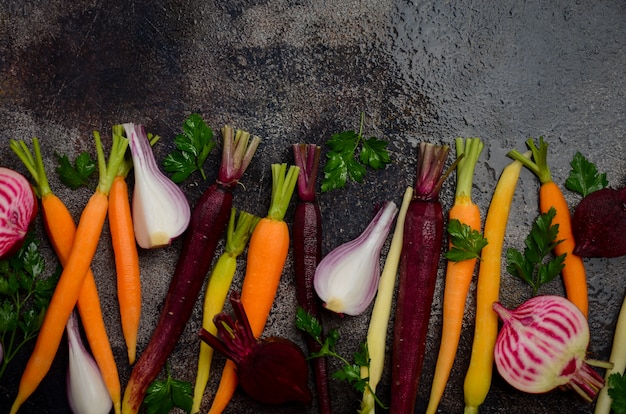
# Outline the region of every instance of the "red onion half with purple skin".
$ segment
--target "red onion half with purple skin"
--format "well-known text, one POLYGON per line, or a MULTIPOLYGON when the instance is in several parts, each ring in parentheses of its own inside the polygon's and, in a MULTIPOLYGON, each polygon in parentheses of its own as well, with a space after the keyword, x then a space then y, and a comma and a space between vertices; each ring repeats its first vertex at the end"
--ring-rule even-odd
POLYGON ((575 305, 564 297, 553 295, 544 295, 531 298, 512 311, 497 302, 492 307, 504 323, 497 337, 494 353, 495 364, 500 375, 512 386, 527 393, 545 393, 558 387, 575 391, 588 402, 592 402, 604 384, 604 379, 590 365, 604 365, 599 361, 586 360, 586 355, 590 337, 587 319, 575 305))

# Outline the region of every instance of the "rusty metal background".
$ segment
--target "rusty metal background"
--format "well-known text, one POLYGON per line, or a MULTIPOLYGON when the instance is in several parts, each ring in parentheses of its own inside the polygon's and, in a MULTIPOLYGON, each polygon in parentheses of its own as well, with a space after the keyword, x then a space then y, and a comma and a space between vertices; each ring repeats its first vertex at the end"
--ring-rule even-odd
MULTIPOLYGON (((0 6, 0 165, 24 170, 8 148, 8 139, 39 137, 53 188, 77 216, 91 191, 67 191, 52 172, 55 151, 71 154, 92 149, 91 130, 107 132, 114 123, 134 122, 165 138, 154 150, 159 161, 173 148, 172 140, 191 111, 200 113, 215 130, 227 123, 261 136, 264 140, 235 197, 235 207, 264 216, 271 188, 270 163, 292 161, 290 145, 299 142, 324 143, 333 133, 358 128, 359 113, 365 112, 365 134, 389 139, 393 162, 384 172, 368 174, 364 183, 321 195, 325 252, 359 234, 380 202, 391 199, 399 203, 405 187, 415 181, 416 144, 421 141, 451 144, 456 136, 480 136, 487 144, 477 167, 473 196, 485 213, 500 171, 509 161, 505 154, 511 148, 523 149, 526 138, 543 135, 551 145, 549 159, 555 181, 563 186, 575 151, 580 151, 607 173, 611 186, 626 185, 625 139, 626 121, 626 3, 620 0, 542 2, 538 0, 487 2, 345 0, 340 2, 272 0, 240 1, 95 0, 86 2, 3 0, 0 6)), ((586 260, 590 291, 591 357, 607 360, 616 317, 624 295, 626 258, 586 260)), ((556 391, 540 396, 522 394, 505 384, 496 374, 482 413, 592 413, 594 408, 569 393, 556 391)), ((138 352, 143 350, 155 324, 180 247, 177 242, 164 249, 141 252, 144 301, 138 352)), ((106 228, 93 265, 123 385, 130 374, 117 313, 113 259, 106 228)), ((24 405, 23 413, 68 413, 64 390, 66 351, 62 346, 52 369, 35 394, 24 405)), ((504 247, 520 247, 537 213, 537 179, 523 170, 504 247)), ((462 385, 470 354, 475 287, 472 283, 460 350, 439 412, 461 414, 463 407, 462 385)), ((265 333, 283 335, 303 343, 294 327, 295 299, 290 256, 265 333)), ((193 382, 201 315, 200 302, 170 361, 174 377, 193 382)), ((440 271, 427 342, 427 351, 416 414, 425 410, 440 336, 442 276, 440 271)), ((339 353, 351 354, 364 339, 371 308, 362 316, 341 318, 326 314, 326 324, 340 329, 339 353)), ((265 407, 238 392, 226 413, 316 413, 316 407, 265 407)), ((0 383, 0 412, 7 412, 31 346, 24 349, 0 383)), ((335 413, 355 413, 360 397, 347 385, 334 381, 332 385, 335 413)), ((216 175, 220 151, 217 147, 206 164, 209 181, 189 180, 183 187, 192 205, 216 175)), ((530 295, 527 287, 503 272, 501 301, 512 307, 530 295)), ((454 184, 450 179, 441 193, 444 209, 451 206, 454 184)), ((390 399, 388 368, 378 389, 383 402, 390 399)), ((208 408, 218 380, 213 375, 203 405, 208 408)), ((563 293, 560 281, 546 287, 543 293, 563 293)), ((42 243, 51 267, 56 263, 50 246, 42 243)), ((580 199, 565 192, 572 209, 580 199)), ((234 287, 241 285, 241 269, 235 277, 234 287)), ((225 360, 217 358, 215 374, 225 360)), ((41 219, 36 226, 43 238, 41 219)))

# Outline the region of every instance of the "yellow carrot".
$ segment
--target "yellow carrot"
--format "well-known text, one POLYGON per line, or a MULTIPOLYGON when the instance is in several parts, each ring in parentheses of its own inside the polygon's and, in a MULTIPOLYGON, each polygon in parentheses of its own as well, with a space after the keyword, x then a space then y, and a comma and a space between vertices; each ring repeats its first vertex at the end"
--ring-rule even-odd
MULTIPOLYGON (((499 300, 499 293, 502 249, 509 213, 522 165, 520 161, 514 161, 505 167, 498 181, 486 216, 483 235, 489 241, 482 251, 477 281, 477 290, 475 328, 469 367, 465 379, 464 386, 465 414, 471 414, 478 413, 478 407, 484 402, 491 385, 493 366, 493 352, 497 335, 498 323, 498 317, 492 308, 493 303, 499 300)), ((529 151, 525 156, 530 157, 529 151)))
MULTIPOLYGON (((212 334, 217 336, 217 329, 213 321, 214 317, 222 311, 237 265, 237 258, 243 251, 249 240, 251 234, 260 218, 244 211, 241 211, 237 220, 237 211, 233 207, 231 214, 227 231, 225 251, 218 259, 210 275, 204 298, 202 327, 212 334)), ((199 412, 206 386, 209 378, 213 352, 213 348, 201 340, 199 354, 192 409, 192 413, 199 412)))
POLYGON ((367 347, 370 360, 369 367, 361 367, 361 378, 368 378, 368 385, 365 389, 361 403, 360 414, 375 414, 376 399, 375 394, 377 386, 382 376, 385 358, 385 347, 387 339, 387 332, 400 257, 401 253, 404 234, 404 223, 409 204, 413 196, 413 187, 407 187, 405 191, 402 204, 398 214, 393 236, 379 282, 377 295, 373 307, 367 335, 367 347))

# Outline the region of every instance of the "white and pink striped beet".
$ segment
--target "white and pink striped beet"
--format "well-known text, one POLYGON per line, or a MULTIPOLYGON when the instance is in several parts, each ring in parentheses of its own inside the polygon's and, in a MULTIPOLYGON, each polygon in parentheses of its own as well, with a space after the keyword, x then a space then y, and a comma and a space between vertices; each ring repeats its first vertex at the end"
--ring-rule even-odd
POLYGON ((559 387, 576 391, 581 397, 590 402, 594 399, 604 384, 603 378, 595 372, 586 358, 590 337, 587 319, 574 304, 564 297, 553 295, 541 295, 529 299, 513 310, 506 309, 500 302, 493 303, 493 309, 504 323, 498 335, 494 351, 494 359, 498 372, 511 386, 528 393, 544 393, 559 387))

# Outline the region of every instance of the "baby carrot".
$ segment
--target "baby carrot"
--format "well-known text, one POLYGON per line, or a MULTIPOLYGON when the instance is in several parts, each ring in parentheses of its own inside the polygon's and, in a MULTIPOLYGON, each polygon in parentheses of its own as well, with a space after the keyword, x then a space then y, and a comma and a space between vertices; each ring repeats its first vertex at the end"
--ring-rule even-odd
MULTIPOLYGON (((438 356, 428 405, 426 413, 431 414, 435 412, 443 394, 454 362, 462 329, 463 318, 467 296, 477 260, 477 255, 458 261, 449 259, 447 264, 443 303, 443 321, 441 330, 442 334, 438 356)), ((475 166, 484 146, 480 138, 469 138, 465 140, 457 137, 456 141, 457 165, 457 182, 454 202, 449 212, 449 221, 458 220, 461 225, 467 225, 471 230, 480 231, 481 225, 480 210, 471 197, 471 193, 475 166)))
POLYGON ((57 351, 65 329, 65 325, 76 304, 93 257, 96 251, 107 213, 108 205, 108 194, 116 171, 123 158, 128 145, 127 141, 115 138, 107 166, 99 134, 94 131, 100 175, 98 187, 85 206, 81 215, 70 254, 58 282, 46 313, 32 354, 28 361, 20 382, 18 393, 10 410, 11 414, 16 414, 22 404, 35 390, 49 370, 57 351))
POLYGON ((368 385, 363 394, 359 414, 374 414, 376 406, 376 388, 382 376, 386 354, 385 350, 387 339, 387 333, 400 258, 401 254, 404 235, 404 224, 408 208, 413 196, 413 187, 407 187, 404 194, 402 203, 400 208, 391 242, 379 282, 378 290, 371 314, 366 341, 368 353, 370 359, 369 368, 362 366, 360 370, 361 378, 367 378, 368 385))
MULTIPOLYGON (((136 354, 137 335, 141 313, 141 285, 139 260, 132 219, 128 187, 126 178, 133 166, 131 157, 125 157, 118 170, 111 186, 109 197, 108 215, 112 246, 114 253, 116 270, 117 292, 122 330, 127 349, 129 364, 134 364, 136 354)), ((123 135, 123 125, 114 125, 112 134, 123 135)))
MULTIPOLYGON (((11 141, 10 146, 22 161, 31 174, 36 184, 37 193, 41 199, 44 227, 54 249, 63 267, 69 258, 76 231, 76 226, 70 212, 66 206, 50 189, 44 168, 38 138, 33 138, 33 154, 23 141, 11 141)), ((77 304, 85 332, 92 352, 100 370, 112 400, 116 414, 121 411, 121 388, 118 371, 104 324, 97 288, 93 274, 89 268, 84 281, 77 304)))
MULTIPOLYGON (((290 202, 297 180, 300 168, 291 165, 286 175, 287 164, 273 164, 271 168, 273 177, 271 202, 267 216, 260 219, 251 236, 248 250, 246 270, 241 291, 241 300, 246 310, 251 328, 255 337, 259 337, 263 330, 275 297, 286 260, 290 241, 289 231, 287 225, 283 219, 290 202)), ((234 362, 228 360, 223 370, 222 376, 209 413, 221 413, 229 402, 237 386, 237 380, 234 362)))
POLYGON ((525 141, 532 152, 532 161, 515 150, 509 151, 508 156, 519 161, 539 178, 540 183, 539 196, 539 207, 542 214, 547 213, 552 206, 556 211, 552 223, 558 225, 557 240, 563 240, 554 247, 554 253, 557 257, 565 253, 564 266, 561 272, 567 297, 571 301, 578 306, 586 317, 588 313, 588 291, 585 268, 582 258, 574 254, 575 240, 573 235, 570 210, 560 188, 552 179, 550 170, 547 161, 548 144, 540 136, 538 148, 532 139, 525 141))
MULTIPOLYGON (((251 234, 260 218, 241 210, 237 219, 237 210, 232 208, 226 235, 226 244, 224 253, 219 257, 209 277, 204 299, 202 327, 213 335, 217 335, 217 329, 214 323, 213 318, 222 311, 236 269, 238 256, 242 253, 248 242, 251 234)), ((192 413, 199 412, 206 386, 209 378, 213 352, 213 348, 201 340, 194 391, 192 413)))
POLYGON ((489 242, 482 250, 477 280, 477 291, 474 336, 469 366, 466 375, 464 384, 465 414, 471 414, 478 413, 478 408, 484 401, 491 385, 493 365, 493 353, 498 327, 498 317, 492 308, 493 303, 499 300, 499 293, 501 269, 501 255, 509 213, 522 165, 521 161, 514 161, 503 169, 493 194, 485 221, 483 235, 489 242))

